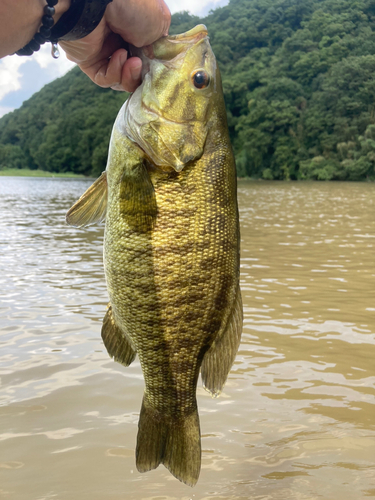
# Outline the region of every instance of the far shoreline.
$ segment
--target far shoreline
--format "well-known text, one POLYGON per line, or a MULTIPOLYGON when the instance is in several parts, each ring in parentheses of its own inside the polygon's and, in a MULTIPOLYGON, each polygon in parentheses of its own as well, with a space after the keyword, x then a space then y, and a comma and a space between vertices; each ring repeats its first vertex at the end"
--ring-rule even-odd
POLYGON ((5 169, 0 171, 0 176, 17 177, 35 177, 58 178, 68 178, 83 179, 90 178, 80 174, 75 174, 71 172, 58 173, 39 170, 23 169, 5 169))
MULTIPOLYGON (((86 176, 82 174, 77 174, 70 172, 59 173, 40 170, 38 169, 34 170, 28 169, 4 169, 0 171, 0 177, 20 177, 43 178, 67 178, 76 179, 95 180, 95 178, 91 175, 86 176)), ((351 183, 355 182, 364 183, 373 183, 375 179, 369 178, 355 181, 343 180, 328 180, 306 179, 270 179, 246 177, 237 177, 237 182, 256 182, 265 183, 274 182, 303 183, 315 182, 322 183, 333 183, 340 182, 351 183)))

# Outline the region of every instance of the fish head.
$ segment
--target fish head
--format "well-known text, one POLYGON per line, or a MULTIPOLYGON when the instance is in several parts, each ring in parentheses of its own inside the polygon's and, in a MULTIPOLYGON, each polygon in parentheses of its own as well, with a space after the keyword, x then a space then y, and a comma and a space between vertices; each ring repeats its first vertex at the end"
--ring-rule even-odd
POLYGON ((217 68, 215 57, 210 46, 206 26, 200 25, 183 34, 163 37, 151 45, 141 48, 132 48, 132 54, 141 57, 143 64, 142 83, 130 97, 124 109, 124 122, 125 134, 140 146, 152 162, 163 170, 180 172, 188 163, 202 157, 209 125, 209 118, 216 89, 217 68))

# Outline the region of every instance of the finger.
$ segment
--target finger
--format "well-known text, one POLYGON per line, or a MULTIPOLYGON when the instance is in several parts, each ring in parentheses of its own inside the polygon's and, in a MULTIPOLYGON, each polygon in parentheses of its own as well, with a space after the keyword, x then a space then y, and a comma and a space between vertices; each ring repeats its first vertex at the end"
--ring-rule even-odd
POLYGON ((141 79, 142 61, 138 58, 134 57, 127 60, 127 51, 124 49, 119 49, 109 58, 105 57, 100 59, 89 66, 85 65, 81 65, 81 68, 93 82, 102 87, 106 88, 110 87, 115 90, 133 92, 140 83, 141 79))
POLYGON ((89 68, 84 69, 92 80, 98 85, 106 88, 115 86, 121 84, 122 76, 122 70, 127 60, 128 52, 124 49, 120 49, 112 54, 110 58, 104 58, 98 61, 89 68))
POLYGON ((121 37, 112 33, 110 29, 106 24, 105 18, 100 23, 94 31, 82 39, 71 41, 60 41, 59 44, 66 53, 68 59, 79 65, 87 64, 88 66, 94 63, 99 58, 109 57, 116 50, 122 46, 122 42, 121 37), (107 49, 106 54, 103 49, 105 43, 107 49))
POLYGON ((114 53, 110 59, 100 67, 93 78, 93 81, 97 84, 103 87, 110 87, 115 90, 133 92, 141 82, 142 60, 137 57, 127 58, 127 51, 124 49, 120 49, 114 53))
POLYGON ((140 58, 136 57, 130 57, 125 63, 122 68, 121 77, 121 90, 125 90, 129 92, 134 92, 141 82, 142 66, 142 62, 140 58))
POLYGON ((164 36, 168 33, 171 17, 169 9, 163 0, 127 0, 126 2, 121 0, 116 0, 108 5, 105 15, 106 20, 112 31, 119 34, 125 40, 138 47, 150 44, 162 36, 164 36))
POLYGON ((112 33, 105 41, 101 48, 94 56, 82 61, 78 63, 82 71, 86 73, 92 81, 103 87, 109 87, 121 81, 121 69, 127 58, 127 51, 122 47, 123 43, 122 39, 119 36, 112 33))

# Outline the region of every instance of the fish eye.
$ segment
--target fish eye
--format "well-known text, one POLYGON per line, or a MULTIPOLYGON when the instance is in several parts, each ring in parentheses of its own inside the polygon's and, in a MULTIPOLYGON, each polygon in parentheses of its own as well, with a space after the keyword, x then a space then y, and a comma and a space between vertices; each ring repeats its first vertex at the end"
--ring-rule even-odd
POLYGON ((198 89, 203 89, 207 87, 209 85, 210 81, 210 77, 206 71, 201 69, 194 71, 191 76, 192 82, 194 86, 198 89))

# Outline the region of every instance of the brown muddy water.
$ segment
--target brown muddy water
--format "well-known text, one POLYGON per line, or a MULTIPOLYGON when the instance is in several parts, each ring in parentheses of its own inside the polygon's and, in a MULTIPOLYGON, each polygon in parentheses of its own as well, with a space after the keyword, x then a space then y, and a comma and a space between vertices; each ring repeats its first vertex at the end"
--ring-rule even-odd
POLYGON ((135 468, 134 450, 144 382, 138 361, 126 369, 110 360, 101 341, 100 330, 107 300, 102 264, 103 227, 78 230, 65 226, 64 213, 90 183, 84 180, 15 178, 0 178, 0 499, 23 500, 178 500, 311 500, 353 500, 375 498, 375 184, 309 183, 239 183, 239 195, 242 235, 242 288, 245 315, 242 345, 222 396, 214 401, 199 385, 198 400, 201 421, 203 456, 201 477, 193 490, 174 479, 164 467, 141 475, 135 468))

